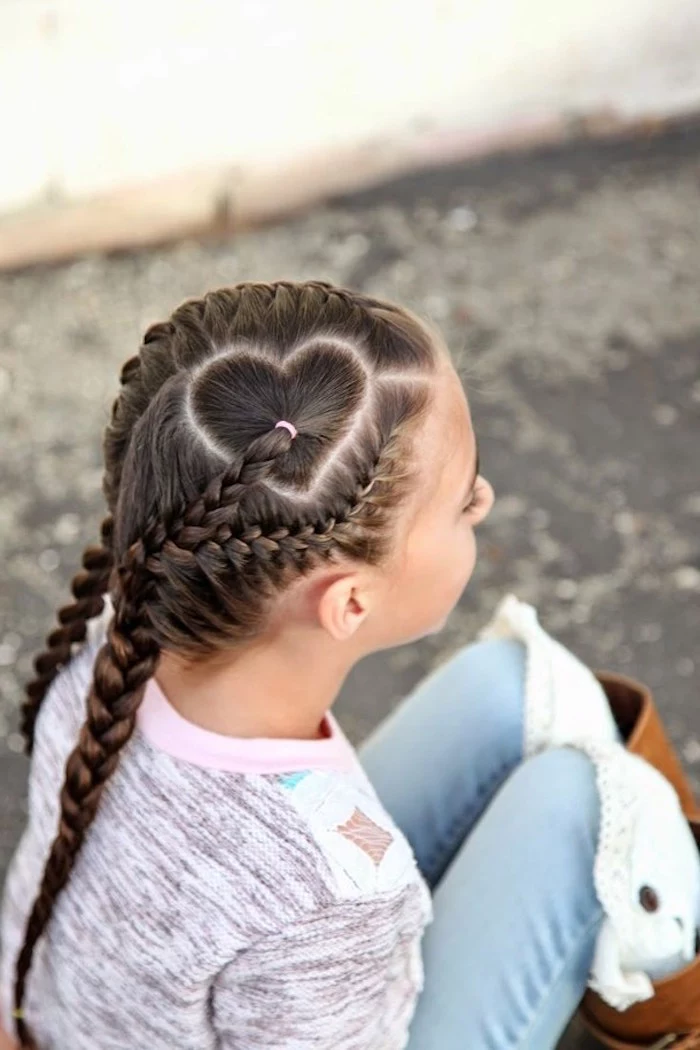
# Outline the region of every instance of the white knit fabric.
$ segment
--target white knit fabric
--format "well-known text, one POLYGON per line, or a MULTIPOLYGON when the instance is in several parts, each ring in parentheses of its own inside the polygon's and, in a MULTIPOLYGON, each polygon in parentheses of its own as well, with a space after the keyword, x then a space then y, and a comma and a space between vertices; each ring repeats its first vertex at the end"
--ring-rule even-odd
POLYGON ((578 740, 590 738, 599 741, 616 741, 617 729, 604 691, 591 671, 567 649, 547 633, 539 623, 536 609, 518 600, 515 595, 508 595, 498 607, 493 619, 481 633, 484 638, 518 638, 527 648, 523 753, 528 756, 548 748, 566 745, 578 740))
POLYGON ((592 969, 591 986, 610 1004, 621 1011, 654 995, 651 979, 675 972, 694 959, 696 930, 700 916, 700 866, 697 847, 672 786, 654 767, 617 744, 600 744, 590 741, 578 744, 594 761, 601 804, 601 829, 595 869, 596 890, 606 915, 597 946, 592 969), (643 909, 640 895, 644 886, 653 890, 660 906, 652 913, 643 909))
MULTIPOLYGON (((67 886, 57 900, 47 934, 39 944, 29 981, 25 1014, 42 1050, 333 1050, 401 1050, 407 1042, 409 1025, 422 983, 420 940, 431 913, 429 892, 419 874, 408 843, 379 802, 359 763, 346 773, 311 770, 255 775, 203 768, 159 751, 137 730, 107 788, 67 886)), ((39 718, 30 781, 28 824, 7 877, 2 913, 1 1003, 3 1020, 9 1029, 14 968, 27 916, 58 821, 58 799, 66 758, 77 736, 99 635, 95 631, 90 644, 65 668, 48 693, 39 718)))
POLYGON ((654 995, 650 978, 674 972, 694 957, 696 928, 700 920, 700 862, 696 845, 673 788, 657 770, 622 746, 604 691, 592 673, 539 625, 536 610, 509 594, 481 636, 519 639, 527 649, 524 724, 524 754, 531 755, 550 747, 571 746, 584 751, 594 764, 601 807, 601 827, 594 871, 595 888, 606 917, 597 943, 590 984, 611 1006, 623 1010, 654 995), (649 886, 657 896, 660 908, 651 914, 641 906, 640 890, 649 886))

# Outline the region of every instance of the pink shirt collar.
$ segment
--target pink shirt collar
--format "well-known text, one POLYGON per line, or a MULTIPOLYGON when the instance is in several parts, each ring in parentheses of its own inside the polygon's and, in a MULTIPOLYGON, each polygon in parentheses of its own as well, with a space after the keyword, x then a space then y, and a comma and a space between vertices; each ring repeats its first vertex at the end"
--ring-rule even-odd
POLYGON ((354 768, 357 760, 354 751, 331 713, 327 714, 324 721, 328 736, 315 740, 271 739, 253 739, 229 737, 206 730, 186 720, 171 704, 154 678, 148 681, 137 715, 137 724, 140 731, 154 747, 174 757, 204 768, 251 774, 289 773, 310 770, 333 771, 348 771, 354 768))

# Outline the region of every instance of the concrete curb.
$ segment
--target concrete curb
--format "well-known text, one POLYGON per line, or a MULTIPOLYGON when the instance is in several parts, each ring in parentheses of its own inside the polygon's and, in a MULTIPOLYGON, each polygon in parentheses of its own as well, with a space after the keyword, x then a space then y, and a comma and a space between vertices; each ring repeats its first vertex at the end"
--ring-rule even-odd
POLYGON ((223 236, 259 225, 339 195, 363 189, 398 175, 498 153, 516 152, 580 138, 607 138, 658 134, 680 122, 656 118, 625 120, 608 110, 581 119, 555 118, 519 122, 477 135, 459 129, 425 133, 406 139, 365 142, 352 147, 313 153, 275 167, 225 167, 193 171, 129 186, 91 198, 34 207, 0 218, 0 271, 14 270, 41 263, 56 263, 87 253, 106 253, 144 248, 192 236, 223 236))

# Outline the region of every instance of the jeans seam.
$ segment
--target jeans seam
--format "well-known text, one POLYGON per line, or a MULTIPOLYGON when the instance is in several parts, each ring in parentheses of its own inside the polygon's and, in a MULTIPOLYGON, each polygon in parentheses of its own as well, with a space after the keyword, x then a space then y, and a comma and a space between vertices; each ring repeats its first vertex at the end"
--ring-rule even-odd
POLYGON ((474 815, 486 796, 492 797, 503 783, 514 767, 514 763, 508 762, 501 767, 482 785, 469 806, 455 817, 447 831, 445 838, 442 844, 434 848, 426 862, 425 876, 432 887, 437 880, 437 869, 443 872, 447 862, 453 857, 456 850, 463 842, 471 825, 473 824, 474 815))
MULTIPOLYGON (((511 1045, 512 1049, 523 1046, 523 1041, 529 1038, 541 1015, 542 1006, 546 999, 551 996, 557 985, 564 978, 567 966, 574 952, 563 953, 558 971, 549 982, 546 993, 540 996, 539 1003, 525 1028, 511 1045)), ((571 946, 578 949, 599 922, 603 913, 602 909, 599 905, 595 916, 574 939, 571 946)))

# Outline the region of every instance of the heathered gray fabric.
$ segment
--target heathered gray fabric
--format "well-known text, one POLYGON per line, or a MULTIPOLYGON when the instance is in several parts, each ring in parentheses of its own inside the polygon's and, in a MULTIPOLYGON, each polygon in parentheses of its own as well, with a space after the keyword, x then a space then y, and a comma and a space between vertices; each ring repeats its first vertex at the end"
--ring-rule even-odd
MULTIPOLYGON (((70 880, 56 904, 48 931, 38 947, 29 982, 25 1013, 42 1050, 312 1050, 398 1050, 404 1046, 422 977, 419 940, 430 913, 429 897, 403 837, 384 812, 363 773, 312 773, 304 778, 304 792, 292 790, 279 775, 251 775, 201 768, 155 749, 138 729, 106 791, 70 880), (319 826, 319 814, 341 811, 354 815, 341 827, 319 826), (363 848, 362 823, 369 812, 381 841, 363 848)), ((30 780, 29 821, 7 877, 1 923, 2 955, 0 971, 3 1019, 10 1017, 14 966, 28 913, 58 821, 58 795, 66 758, 78 734, 96 648, 94 643, 79 653, 52 686, 39 718, 30 780)))

